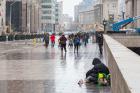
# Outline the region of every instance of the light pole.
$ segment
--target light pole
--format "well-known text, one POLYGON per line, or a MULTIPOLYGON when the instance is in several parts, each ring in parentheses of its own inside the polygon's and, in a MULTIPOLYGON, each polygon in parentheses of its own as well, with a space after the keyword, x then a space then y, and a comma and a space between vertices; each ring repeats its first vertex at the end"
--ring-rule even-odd
POLYGON ((124 21, 125 17, 125 13, 126 12, 122 11, 122 18, 124 21))
POLYGON ((12 21, 11 23, 12 19, 12 6, 18 1, 16 1, 10 4, 10 33, 11 31, 11 27, 12 21))
POLYGON ((28 23, 28 28, 29 32, 27 33, 31 33, 31 9, 32 7, 31 2, 32 4, 31 0, 29 0, 29 11, 28 9, 29 13, 28 11, 29 15, 28 14, 29 18, 28 23))
POLYGON ((103 21, 104 31, 105 35, 107 33, 106 29, 107 21, 104 19, 103 21))

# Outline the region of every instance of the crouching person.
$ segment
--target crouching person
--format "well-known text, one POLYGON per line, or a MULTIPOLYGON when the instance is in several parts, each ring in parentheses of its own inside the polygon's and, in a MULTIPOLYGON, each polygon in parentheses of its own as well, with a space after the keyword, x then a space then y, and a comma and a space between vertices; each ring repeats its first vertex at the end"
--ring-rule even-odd
POLYGON ((94 67, 86 73, 86 82, 88 83, 89 82, 93 82, 95 84, 105 85, 109 85, 110 83, 110 78, 107 77, 110 77, 109 71, 106 65, 103 64, 100 60, 101 59, 95 58, 94 57, 92 64, 93 66, 94 64, 94 67))

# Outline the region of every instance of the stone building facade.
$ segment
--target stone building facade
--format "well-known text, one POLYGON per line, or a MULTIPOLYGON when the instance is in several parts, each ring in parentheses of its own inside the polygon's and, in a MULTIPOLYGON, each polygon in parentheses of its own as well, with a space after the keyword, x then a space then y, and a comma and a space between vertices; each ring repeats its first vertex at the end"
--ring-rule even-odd
POLYGON ((61 0, 60 2, 56 2, 55 7, 55 32, 60 32, 62 28, 63 20, 63 2, 61 0))
POLYGON ((114 21, 117 21, 118 19, 118 0, 102 0, 103 8, 103 18, 107 20, 111 19, 110 18, 111 15, 114 19, 114 21))
POLYGON ((44 32, 54 32, 55 28, 55 8, 56 0, 40 0, 41 10, 40 15, 41 13, 41 18, 40 16, 41 20, 40 18, 41 26, 41 31, 44 32))
POLYGON ((23 32, 32 33, 38 33, 40 30, 40 21, 39 23, 40 19, 40 4, 39 0, 22 0, 22 30, 23 32))
POLYGON ((0 35, 3 31, 4 33, 6 29, 6 22, 5 24, 6 19, 5 15, 6 7, 6 0, 0 0, 0 35))
MULTIPOLYGON (((126 8, 126 18, 131 17, 140 16, 140 8, 139 3, 140 5, 140 0, 125 0, 126 8)), ((133 28, 138 27, 140 28, 140 19, 138 20, 129 26, 133 28)))

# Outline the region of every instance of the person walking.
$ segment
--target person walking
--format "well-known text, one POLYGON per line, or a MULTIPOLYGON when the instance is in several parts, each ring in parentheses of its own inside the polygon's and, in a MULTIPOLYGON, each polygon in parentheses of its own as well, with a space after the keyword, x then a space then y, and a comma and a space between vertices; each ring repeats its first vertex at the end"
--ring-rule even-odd
POLYGON ((65 35, 62 35, 59 39, 59 43, 61 47, 61 51, 62 53, 64 48, 65 52, 67 52, 66 48, 66 44, 67 38, 66 39, 65 35))
POLYGON ((78 50, 80 45, 80 37, 77 35, 75 35, 74 39, 73 43, 74 41, 74 54, 76 49, 78 54, 78 50))
POLYGON ((45 42, 45 46, 48 47, 49 43, 49 34, 47 33, 44 34, 43 42, 45 42))
POLYGON ((69 41, 68 47, 69 45, 69 47, 73 47, 73 39, 71 35, 69 35, 68 39, 69 41))
POLYGON ((101 33, 99 33, 97 38, 99 49, 101 56, 102 54, 103 48, 102 50, 103 42, 103 34, 101 33))
POLYGON ((84 45, 87 46, 88 41, 88 37, 86 33, 83 35, 83 37, 84 45))
POLYGON ((51 46, 54 47, 55 43, 55 34, 53 33, 50 38, 51 40, 51 46))

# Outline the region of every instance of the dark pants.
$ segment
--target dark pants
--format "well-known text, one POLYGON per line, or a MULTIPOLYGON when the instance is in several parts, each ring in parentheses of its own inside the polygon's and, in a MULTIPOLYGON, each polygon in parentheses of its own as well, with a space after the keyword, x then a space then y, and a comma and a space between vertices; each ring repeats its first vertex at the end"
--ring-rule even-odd
POLYGON ((91 71, 90 69, 86 74, 86 79, 90 82, 94 82, 92 83, 97 84, 98 82, 98 74, 93 73, 92 69, 91 71))
POLYGON ((65 52, 66 52, 66 44, 61 44, 61 49, 62 53, 64 48, 65 52))
POLYGON ((74 47, 74 53, 75 51, 76 49, 78 53, 79 44, 75 44, 74 47))
POLYGON ((98 79, 97 76, 88 76, 86 79, 90 82, 94 82, 92 83, 96 84, 98 83, 98 79))
POLYGON ((102 54, 102 50, 103 52, 102 46, 104 45, 100 44, 99 45, 99 49, 101 56, 102 54))
POLYGON ((49 43, 50 42, 45 41, 45 46, 48 47, 49 43))
POLYGON ((54 47, 55 43, 55 41, 51 41, 51 46, 54 47))

